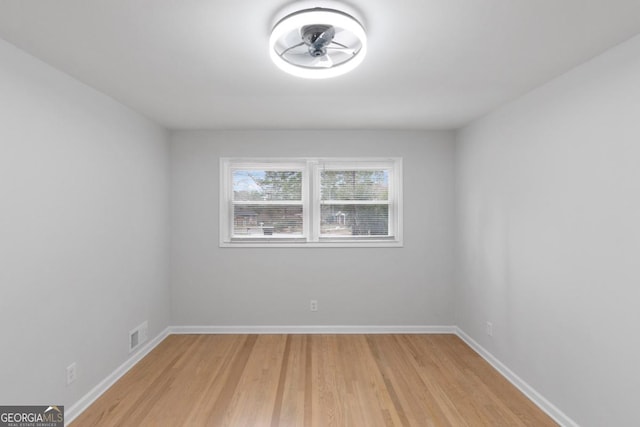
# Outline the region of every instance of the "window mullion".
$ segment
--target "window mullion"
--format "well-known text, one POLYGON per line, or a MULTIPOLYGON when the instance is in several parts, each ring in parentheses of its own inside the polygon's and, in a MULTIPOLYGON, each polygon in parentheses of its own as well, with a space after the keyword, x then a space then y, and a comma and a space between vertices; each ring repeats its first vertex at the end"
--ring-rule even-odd
POLYGON ((310 208, 309 223, 310 229, 309 242, 319 242, 320 226, 320 179, 318 162, 314 161, 309 161, 308 166, 310 178, 309 192, 310 208))

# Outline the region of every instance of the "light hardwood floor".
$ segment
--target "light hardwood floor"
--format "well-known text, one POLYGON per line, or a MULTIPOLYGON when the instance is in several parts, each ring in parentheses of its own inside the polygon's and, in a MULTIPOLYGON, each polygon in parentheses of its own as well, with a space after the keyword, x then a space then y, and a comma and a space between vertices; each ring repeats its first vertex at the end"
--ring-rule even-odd
POLYGON ((455 335, 170 335, 72 423, 72 427, 95 426, 339 426, 553 426, 557 425, 455 335))

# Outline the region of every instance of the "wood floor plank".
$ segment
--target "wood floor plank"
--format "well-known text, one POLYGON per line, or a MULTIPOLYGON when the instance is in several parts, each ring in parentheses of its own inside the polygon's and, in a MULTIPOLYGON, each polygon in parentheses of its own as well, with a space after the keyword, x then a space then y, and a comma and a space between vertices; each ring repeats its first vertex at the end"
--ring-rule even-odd
POLYGON ((315 426, 319 427, 338 426, 556 426, 553 421, 455 335, 170 335, 72 423, 72 427, 97 426, 315 426))
POLYGON ((227 416, 223 424, 227 425, 252 427, 258 425, 264 425, 266 420, 271 420, 275 401, 277 400, 276 395, 286 340, 286 335, 260 335, 256 341, 251 354, 246 364, 232 399, 227 410, 227 416))
POLYGON ((446 409, 437 404, 437 397, 422 379, 416 369, 409 361, 410 353, 403 348, 401 343, 396 335, 372 335, 368 337, 368 341, 378 365, 378 369, 383 373, 386 386, 394 398, 394 403, 404 425, 429 427, 450 425, 449 419, 454 419, 453 414, 447 413, 446 409))

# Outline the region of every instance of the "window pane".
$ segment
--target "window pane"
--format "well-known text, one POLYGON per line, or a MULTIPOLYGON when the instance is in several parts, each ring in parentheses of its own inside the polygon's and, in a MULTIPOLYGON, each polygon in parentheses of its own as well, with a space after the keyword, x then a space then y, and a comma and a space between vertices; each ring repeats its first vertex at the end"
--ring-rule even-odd
POLYGON ((389 174, 388 170, 371 170, 337 171, 321 171, 321 200, 388 200, 389 178, 389 174))
POLYGON ((238 236, 261 237, 259 236, 278 237, 290 237, 303 235, 303 207, 300 205, 234 205, 234 218, 233 235, 238 236))
POLYGON ((388 221, 389 205, 323 205, 321 208, 321 236, 325 237, 330 236, 365 236, 370 235, 374 236, 388 235, 388 221))
POLYGON ((280 171, 258 170, 234 170, 232 175, 233 177, 233 199, 236 201, 267 201, 302 200, 302 171, 280 171))

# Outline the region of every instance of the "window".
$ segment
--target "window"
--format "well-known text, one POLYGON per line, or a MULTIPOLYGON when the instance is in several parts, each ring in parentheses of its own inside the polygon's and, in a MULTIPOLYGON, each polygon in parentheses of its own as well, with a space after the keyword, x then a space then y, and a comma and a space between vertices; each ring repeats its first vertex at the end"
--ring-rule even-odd
POLYGON ((221 158, 220 218, 220 246, 402 246, 401 214, 402 210, 402 159, 335 159, 331 158, 313 159, 253 159, 221 158))

